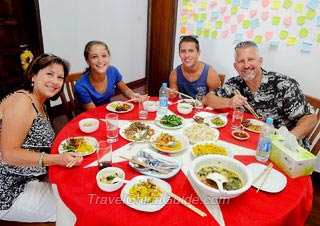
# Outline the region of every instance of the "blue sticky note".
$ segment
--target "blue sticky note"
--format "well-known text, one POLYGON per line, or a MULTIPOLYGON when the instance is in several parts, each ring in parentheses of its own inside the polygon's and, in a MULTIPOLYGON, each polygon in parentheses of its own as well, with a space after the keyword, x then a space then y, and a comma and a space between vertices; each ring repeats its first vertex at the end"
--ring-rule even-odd
POLYGON ((320 16, 317 16, 316 22, 316 26, 319 27, 320 27, 320 16))
POLYGON ((249 9, 250 5, 250 0, 243 0, 241 6, 241 8, 245 9, 249 9))
POLYGON ((241 41, 243 37, 243 34, 241 33, 236 33, 235 36, 235 41, 241 41))
POLYGON ((204 26, 204 21, 197 21, 196 26, 197 29, 202 29, 204 26))
POLYGON ((319 0, 310 0, 308 4, 307 5, 308 8, 313 10, 317 10, 316 9, 318 6, 320 2, 319 0))
POLYGON ((259 19, 256 19, 252 20, 250 24, 251 24, 251 29, 255 29, 260 26, 259 19))
POLYGON ((311 43, 303 42, 301 44, 301 51, 306 52, 311 52, 312 44, 311 43))
POLYGON ((211 12, 211 18, 213 19, 217 19, 219 16, 219 12, 218 11, 215 11, 211 12))
POLYGON ((270 40, 269 45, 271 46, 275 46, 275 47, 279 46, 279 41, 277 40, 270 40))
POLYGON ((232 6, 240 6, 240 0, 233 0, 232 2, 232 6))

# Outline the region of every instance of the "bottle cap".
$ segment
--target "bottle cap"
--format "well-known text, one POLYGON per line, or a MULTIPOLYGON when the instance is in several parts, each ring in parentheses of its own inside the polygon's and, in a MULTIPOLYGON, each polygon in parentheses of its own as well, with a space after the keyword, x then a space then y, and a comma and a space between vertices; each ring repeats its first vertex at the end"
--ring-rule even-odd
POLYGON ((266 121, 267 124, 273 124, 273 118, 267 118, 266 121))
POLYGON ((162 83, 162 86, 167 87, 167 83, 162 83))

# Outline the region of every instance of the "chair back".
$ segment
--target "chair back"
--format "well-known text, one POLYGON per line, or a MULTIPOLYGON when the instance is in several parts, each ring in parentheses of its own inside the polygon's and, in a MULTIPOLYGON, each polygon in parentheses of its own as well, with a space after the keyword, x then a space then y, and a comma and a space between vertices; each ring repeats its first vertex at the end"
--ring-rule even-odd
POLYGON ((317 98, 309 95, 305 94, 306 100, 313 106, 315 110, 315 114, 317 115, 317 123, 315 127, 308 137, 310 141, 312 149, 311 148, 311 152, 316 156, 320 149, 320 139, 319 135, 320 129, 320 99, 317 98))
POLYGON ((221 87, 224 83, 225 81, 225 74, 220 74, 219 72, 218 76, 219 74, 220 83, 221 81, 220 85, 221 87))
POLYGON ((83 72, 77 72, 79 73, 74 73, 70 74, 66 77, 65 84, 65 86, 67 93, 68 96, 63 92, 62 91, 60 97, 63 105, 66 110, 67 117, 69 121, 74 118, 77 114, 78 112, 79 104, 77 98, 75 94, 75 84, 78 79, 82 76, 83 72))

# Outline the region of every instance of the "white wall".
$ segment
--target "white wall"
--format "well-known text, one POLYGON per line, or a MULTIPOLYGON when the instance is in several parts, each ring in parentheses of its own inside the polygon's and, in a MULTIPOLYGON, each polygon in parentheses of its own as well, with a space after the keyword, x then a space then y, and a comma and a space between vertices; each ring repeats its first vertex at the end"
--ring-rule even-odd
MULTIPOLYGON (((177 18, 176 35, 176 42, 174 64, 175 68, 180 63, 180 59, 178 55, 178 45, 182 27, 187 28, 187 32, 193 34, 197 34, 197 29, 204 30, 193 18, 192 13, 206 14, 207 18, 203 22, 203 24, 209 23, 211 25, 209 38, 204 37, 203 32, 200 36, 201 60, 210 64, 215 68, 218 73, 225 73, 228 78, 238 74, 233 67, 233 50, 236 43, 235 34, 239 33, 243 34, 242 41, 247 40, 253 40, 248 37, 246 32, 251 29, 243 29, 242 24, 237 21, 237 15, 244 15, 244 19, 252 20, 259 19, 260 26, 254 29, 254 35, 263 35, 263 40, 259 46, 261 55, 264 59, 263 66, 266 70, 278 71, 288 75, 296 79, 300 84, 304 92, 320 98, 320 91, 319 87, 320 81, 320 42, 317 42, 317 37, 320 33, 320 28, 317 24, 317 18, 320 14, 320 5, 316 9, 316 16, 312 19, 307 19, 303 26, 297 25, 296 18, 299 16, 306 16, 308 9, 307 4, 311 1, 307 0, 292 1, 292 6, 288 9, 283 8, 284 1, 281 1, 279 10, 272 10, 272 3, 276 1, 263 1, 270 4, 266 7, 262 7, 262 1, 250 1, 250 8, 246 9, 239 6, 237 14, 231 14, 231 10, 234 1, 230 1, 230 4, 226 4, 227 1, 199 1, 197 0, 189 1, 188 5, 183 5, 183 0, 179 0, 179 6, 177 18), (285 40, 279 39, 278 33, 282 30, 288 30, 290 35, 296 36, 297 40, 296 45, 292 46, 288 46, 285 40), (269 41, 264 38, 265 32, 274 32, 272 40, 279 41, 279 47, 270 46, 269 41), (301 42, 305 42, 312 43, 312 47, 311 52, 301 52, 301 42), (301 28, 308 28, 309 34, 306 38, 302 38, 298 35, 301 28), (281 21, 279 25, 272 25, 272 16, 281 16, 281 21), (304 4, 303 12, 299 13, 295 11, 296 4, 304 4), (219 20, 223 21, 222 29, 216 29, 214 23, 219 20), (264 22, 261 17, 262 12, 269 12, 269 18, 264 22), (289 27, 283 23, 284 19, 291 17, 292 21, 289 27), (211 36, 211 31, 218 30, 218 36, 214 40, 211 36), (231 31, 231 25, 238 25, 237 31, 233 33, 231 31), (250 13, 251 10, 257 10, 257 15, 251 18, 250 13), (219 16, 216 20, 212 18, 212 12, 217 12, 219 16), (201 2, 207 2, 207 7, 201 9, 201 2), (230 21, 224 22, 223 18, 230 16, 230 21), (229 32, 227 36, 223 37, 221 33, 225 31, 229 32), (226 11, 222 14, 221 7, 226 7, 226 11), (191 10, 190 15, 186 9, 191 10), (187 21, 182 20, 183 16, 187 21)), ((241 3, 245 1, 237 1, 241 3)))

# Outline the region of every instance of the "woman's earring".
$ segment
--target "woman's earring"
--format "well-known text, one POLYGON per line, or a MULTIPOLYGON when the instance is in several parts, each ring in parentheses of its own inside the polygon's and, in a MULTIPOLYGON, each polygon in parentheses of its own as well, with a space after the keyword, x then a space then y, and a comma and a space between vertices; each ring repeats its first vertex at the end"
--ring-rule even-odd
POLYGON ((34 85, 34 81, 31 82, 31 87, 35 86, 34 85))

